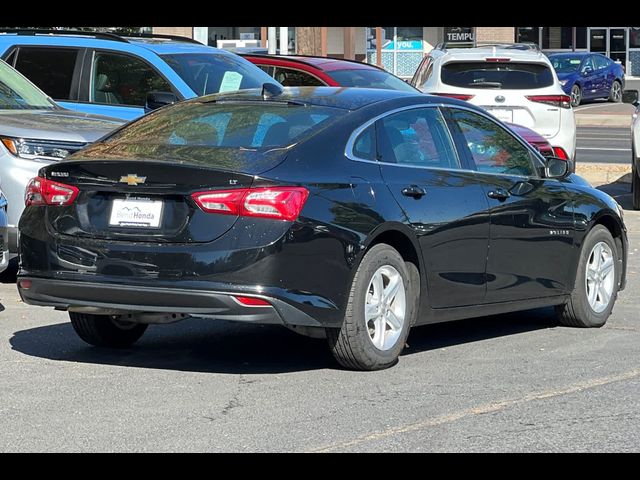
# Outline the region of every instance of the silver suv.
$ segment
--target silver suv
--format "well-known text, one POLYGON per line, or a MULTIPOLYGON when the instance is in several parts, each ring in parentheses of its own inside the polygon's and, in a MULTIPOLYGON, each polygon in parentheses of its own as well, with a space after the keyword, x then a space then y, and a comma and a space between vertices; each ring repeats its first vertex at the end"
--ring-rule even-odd
POLYGON ((410 83, 415 87, 426 93, 465 100, 483 108, 503 122, 525 126, 543 136, 552 146, 557 156, 569 160, 575 160, 576 126, 570 97, 566 95, 548 58, 531 44, 493 44, 469 48, 454 48, 448 49, 444 46, 437 46, 422 61, 410 83))
POLYGON ((93 142, 123 124, 123 120, 72 111, 59 106, 28 80, 5 62, 0 60, 0 184, 8 203, 8 244, 10 253, 14 254, 18 252, 17 237, 17 226, 24 207, 24 196, 25 188, 30 179, 36 176, 40 168, 61 159, 93 142))

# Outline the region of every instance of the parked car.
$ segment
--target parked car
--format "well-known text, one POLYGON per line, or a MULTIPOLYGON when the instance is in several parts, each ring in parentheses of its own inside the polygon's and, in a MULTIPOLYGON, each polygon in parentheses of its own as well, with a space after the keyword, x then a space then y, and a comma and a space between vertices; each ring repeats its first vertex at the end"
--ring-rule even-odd
POLYGON ((571 104, 574 108, 579 105, 583 100, 603 98, 613 102, 620 102, 625 84, 625 73, 622 65, 599 53, 583 52, 571 52, 569 53, 556 53, 549 55, 549 59, 556 72, 564 92, 571 97, 571 104))
POLYGON ((631 127, 631 133, 632 153, 631 157, 632 173, 632 199, 633 207, 636 211, 640 209, 640 159, 638 155, 640 154, 640 122, 638 118, 640 113, 640 107, 639 94, 638 90, 624 90, 622 96, 622 102, 635 105, 636 109, 633 115, 631 127))
POLYGON ((273 79, 249 62, 232 53, 204 45, 190 38, 160 35, 129 37, 108 33, 41 31, 0 31, 0 57, 17 69, 62 106, 74 110, 131 120, 155 108, 181 100, 211 93, 261 87, 265 83, 276 83, 273 79))
POLYGON ((8 200, 8 236, 6 241, 12 254, 17 254, 17 224, 24 208, 24 193, 29 180, 35 176, 41 167, 53 163, 82 148, 125 123, 123 120, 72 111, 59 106, 12 67, 0 60, 0 177, 2 189, 8 200))
MULTIPOLYGON (((355 61, 314 56, 280 56, 258 55, 242 55, 265 71, 270 75, 274 77, 284 86, 333 86, 379 88, 414 92, 419 91, 401 79, 376 66, 355 61)), ((560 147, 554 147, 543 137, 527 127, 513 124, 507 124, 510 128, 528 141, 545 156, 556 156, 563 159, 568 159, 566 152, 560 147)))
POLYGON ((0 273, 5 271, 9 265, 10 255, 8 248, 8 233, 7 202, 6 198, 0 190, 0 273))
POLYGON ((417 91, 406 82, 383 69, 377 66, 356 61, 316 56, 268 55, 246 54, 242 56, 262 69, 284 86, 333 86, 375 88, 380 88, 411 92, 417 91))
POLYGON ((576 126, 569 96, 565 94, 548 58, 541 51, 531 48, 531 44, 501 44, 470 48, 456 48, 448 49, 444 46, 438 46, 425 57, 411 80, 411 84, 426 93, 457 98, 482 107, 501 121, 522 125, 535 131, 548 140, 554 146, 561 147, 571 160, 575 162, 576 126))
POLYGON ((17 285, 24 302, 67 310, 76 333, 89 344, 111 347, 128 346, 140 338, 149 323, 169 323, 189 316, 284 325, 303 334, 327 338, 336 360, 347 368, 370 370, 393 366, 403 348, 411 326, 552 305, 562 325, 601 327, 610 315, 618 290, 624 288, 628 242, 619 205, 607 194, 582 183, 573 183, 565 161, 545 158, 482 109, 458 100, 389 90, 321 87, 286 88, 278 91, 264 89, 200 97, 155 111, 57 164, 44 167, 28 186, 25 211, 20 221, 21 265, 17 285))

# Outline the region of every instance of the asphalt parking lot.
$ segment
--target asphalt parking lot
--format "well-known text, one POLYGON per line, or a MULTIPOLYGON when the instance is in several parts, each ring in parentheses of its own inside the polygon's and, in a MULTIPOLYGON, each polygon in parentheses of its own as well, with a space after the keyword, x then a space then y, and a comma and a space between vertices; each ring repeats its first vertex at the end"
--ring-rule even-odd
MULTIPOLYGON (((397 367, 374 373, 350 372, 337 369, 323 341, 305 338, 275 326, 254 326, 194 319, 167 326, 153 326, 135 348, 119 351, 100 350, 83 344, 74 334, 65 313, 21 304, 14 284, 0 284, 0 451, 365 451, 370 452, 403 451, 527 452, 532 451, 640 451, 640 327, 638 320, 640 278, 640 212, 625 211, 630 240, 628 284, 605 328, 588 330, 558 327, 549 309, 415 328, 397 367)), ((604 186, 628 210, 630 198, 627 183, 604 186)))

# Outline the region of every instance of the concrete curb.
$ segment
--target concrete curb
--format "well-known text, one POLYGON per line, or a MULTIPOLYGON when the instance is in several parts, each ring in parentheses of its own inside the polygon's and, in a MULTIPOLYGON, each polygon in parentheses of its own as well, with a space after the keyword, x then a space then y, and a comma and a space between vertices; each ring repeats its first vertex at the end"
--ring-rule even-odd
POLYGON ((632 119, 632 115, 606 114, 587 114, 575 113, 576 126, 607 127, 623 127, 630 128, 632 119))
POLYGON ((585 163, 581 164, 579 161, 576 165, 576 173, 593 185, 607 184, 616 182, 621 183, 631 183, 631 175, 632 169, 631 164, 621 164, 617 163, 613 164, 599 163, 585 163))

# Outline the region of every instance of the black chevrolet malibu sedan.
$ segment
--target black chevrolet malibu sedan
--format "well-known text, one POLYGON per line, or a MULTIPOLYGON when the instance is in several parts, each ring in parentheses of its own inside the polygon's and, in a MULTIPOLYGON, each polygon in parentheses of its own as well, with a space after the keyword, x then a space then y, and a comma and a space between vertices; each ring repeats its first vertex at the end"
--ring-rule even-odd
POLYGON ((189 316, 283 325, 304 335, 326 338, 337 361, 346 368, 372 370, 394 365, 412 326, 553 305, 562 324, 580 327, 603 326, 625 281, 627 239, 621 209, 611 197, 580 182, 560 159, 544 159, 522 139, 480 108, 452 99, 386 90, 311 87, 248 91, 202 97, 164 108, 128 124, 105 139, 59 163, 44 167, 26 189, 26 208, 19 225, 21 258, 18 287, 24 302, 67 310, 76 333, 88 344, 120 348, 137 341, 150 323, 169 323, 189 316))

